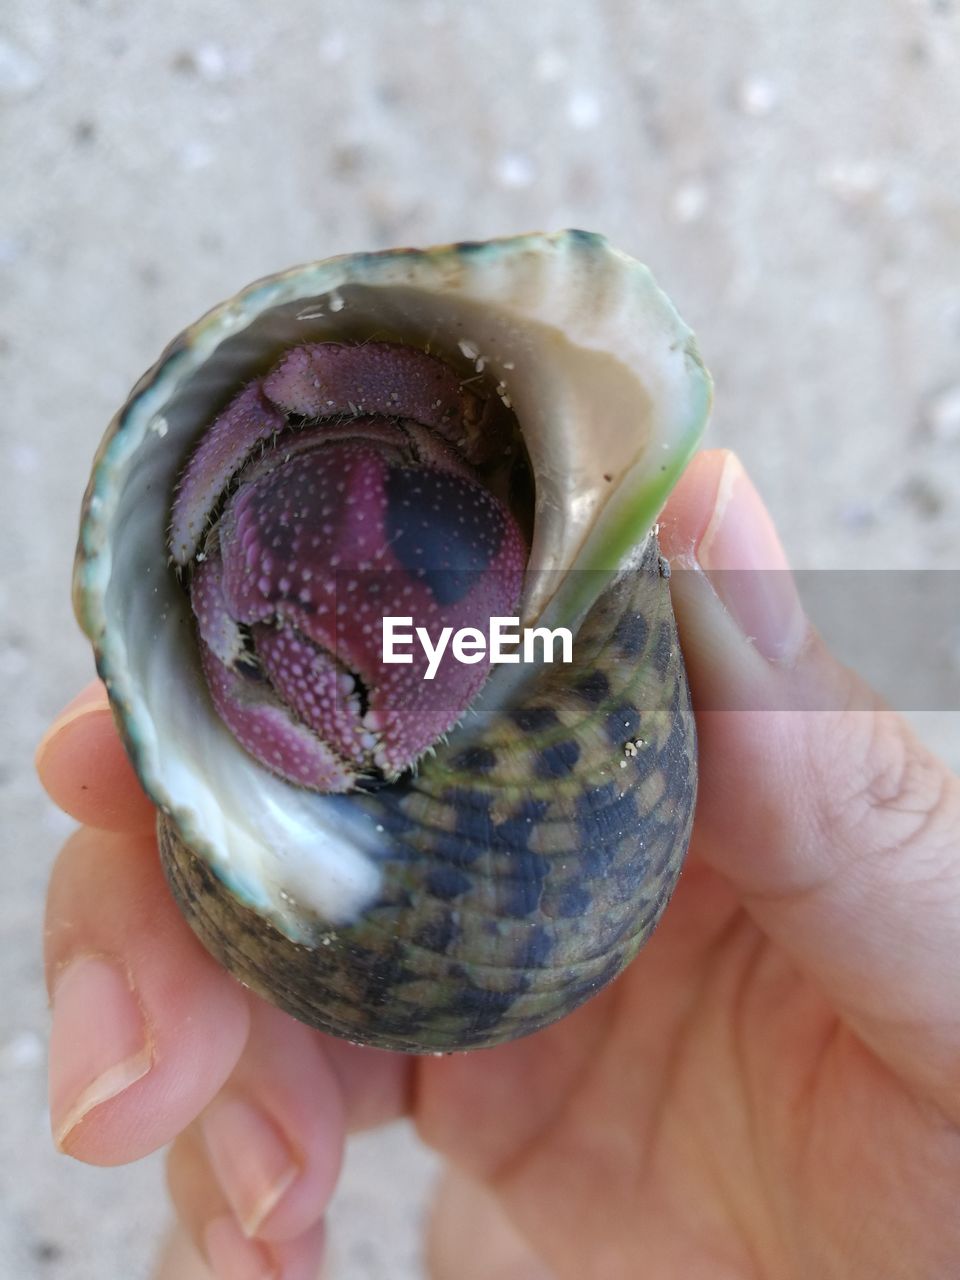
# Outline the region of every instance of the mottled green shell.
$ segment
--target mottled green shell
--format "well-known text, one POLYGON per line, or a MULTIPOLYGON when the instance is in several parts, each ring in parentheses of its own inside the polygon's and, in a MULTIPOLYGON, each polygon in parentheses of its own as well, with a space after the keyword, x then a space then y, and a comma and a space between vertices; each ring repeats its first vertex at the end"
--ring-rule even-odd
POLYGON ((368 809, 382 828, 382 892, 360 923, 334 930, 318 918, 307 945, 293 942, 238 899, 160 818, 160 845, 169 882, 191 924, 209 950, 247 984, 305 1023, 349 1039, 400 1051, 439 1051, 489 1046, 545 1027, 589 998, 629 963, 655 926, 675 885, 690 836, 696 788, 695 728, 666 576, 652 534, 642 560, 609 584, 577 632, 573 666, 543 667, 512 706, 454 746, 441 748, 405 783, 348 802, 368 809))

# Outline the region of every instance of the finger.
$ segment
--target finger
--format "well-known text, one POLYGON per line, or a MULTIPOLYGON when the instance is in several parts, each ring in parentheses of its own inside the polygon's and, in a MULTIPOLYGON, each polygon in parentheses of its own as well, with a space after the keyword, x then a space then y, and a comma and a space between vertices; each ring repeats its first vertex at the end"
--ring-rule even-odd
POLYGON ((208 1164, 245 1235, 271 1241, 293 1240, 322 1219, 335 1186, 341 1163, 345 1136, 345 1110, 340 1084, 319 1037, 307 1028, 260 1000, 252 1000, 251 1033, 245 1050, 227 1085, 202 1114, 198 1126, 208 1164))
POLYGON ((209 1164, 203 1142, 196 1128, 191 1128, 174 1143, 167 1160, 167 1182, 175 1208, 191 1240, 218 1280, 315 1280, 323 1254, 324 1230, 322 1220, 294 1240, 268 1244, 248 1237, 237 1222, 209 1164))
POLYGON ((956 1113, 960 1108, 960 989, 954 978, 960 950, 960 782, 921 745, 906 724, 834 660, 805 620, 781 545, 761 500, 732 453, 703 454, 690 468, 662 522, 663 543, 675 569, 671 582, 698 717, 702 782, 697 824, 698 847, 738 891, 758 923, 824 990, 850 1026, 897 1071, 931 1090, 956 1113))
POLYGON ((172 1139, 212 1099, 235 1066, 245 1042, 249 1020, 248 998, 242 988, 206 954, 181 917, 164 882, 153 839, 144 835, 124 835, 83 828, 67 842, 55 866, 48 896, 45 942, 47 981, 53 1005, 50 1057, 51 1122, 58 1146, 79 1158, 99 1165, 135 1160, 172 1139))
POLYGON ((346 1132, 392 1121, 409 1112, 411 1057, 353 1045, 313 1031, 255 997, 251 997, 251 1026, 246 1048, 225 1088, 200 1117, 198 1126, 210 1167, 245 1234, 269 1241, 289 1240, 298 1236, 323 1217, 338 1178, 346 1132))
POLYGON ((103 683, 95 681, 84 689, 57 717, 41 741, 36 751, 35 764, 42 785, 56 804, 82 824, 115 831, 151 831, 155 821, 155 810, 139 783, 116 730, 103 683))

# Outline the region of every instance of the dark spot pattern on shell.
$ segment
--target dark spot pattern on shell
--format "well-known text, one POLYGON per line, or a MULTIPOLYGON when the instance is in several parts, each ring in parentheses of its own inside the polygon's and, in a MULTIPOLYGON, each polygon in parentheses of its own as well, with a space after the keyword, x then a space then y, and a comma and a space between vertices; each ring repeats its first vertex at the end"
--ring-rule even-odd
POLYGON ((496 766, 496 754, 488 748, 471 746, 454 756, 454 767, 467 773, 483 774, 488 772, 496 766))
POLYGON ((641 655, 646 645, 648 633, 648 625, 643 615, 638 612, 627 612, 619 622, 614 633, 614 640, 624 656, 630 658, 636 658, 641 655))
POLYGON ((558 723, 556 711, 549 705, 526 705, 513 709, 509 714, 516 725, 522 732, 537 733, 553 727, 558 723))
POLYGON ((591 705, 596 705, 604 701, 609 695, 610 683, 604 672, 599 669, 593 669, 576 679, 572 686, 574 692, 591 705))
POLYGON ((580 747, 577 741, 571 738, 553 744, 542 749, 535 760, 534 767, 536 775, 540 778, 559 778, 571 773, 576 768, 580 755, 580 747))

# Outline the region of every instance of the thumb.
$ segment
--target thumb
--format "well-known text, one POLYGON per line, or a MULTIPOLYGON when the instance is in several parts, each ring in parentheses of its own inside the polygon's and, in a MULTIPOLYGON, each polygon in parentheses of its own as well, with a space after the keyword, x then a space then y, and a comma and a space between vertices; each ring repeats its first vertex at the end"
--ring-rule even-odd
POLYGON ((904 720, 835 659, 806 621, 779 538, 756 490, 732 452, 702 453, 689 468, 663 517, 660 537, 674 569, 671 584, 698 720, 702 780, 696 830, 697 851, 731 884, 760 928, 816 982, 850 1028, 893 1069, 937 1100, 952 1117, 960 1116, 960 788, 960 780, 923 747, 904 720))

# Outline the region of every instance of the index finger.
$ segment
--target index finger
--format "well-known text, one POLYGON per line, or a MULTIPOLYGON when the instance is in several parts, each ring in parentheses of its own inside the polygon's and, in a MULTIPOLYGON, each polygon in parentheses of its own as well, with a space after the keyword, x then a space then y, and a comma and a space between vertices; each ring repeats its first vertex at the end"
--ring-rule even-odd
POLYGON ((117 732, 103 682, 96 680, 86 687, 63 709, 42 739, 36 751, 35 764, 40 781, 55 804, 82 824, 112 831, 135 832, 153 830, 156 810, 140 785, 117 732))

